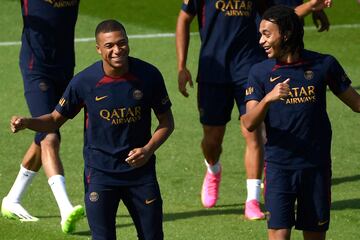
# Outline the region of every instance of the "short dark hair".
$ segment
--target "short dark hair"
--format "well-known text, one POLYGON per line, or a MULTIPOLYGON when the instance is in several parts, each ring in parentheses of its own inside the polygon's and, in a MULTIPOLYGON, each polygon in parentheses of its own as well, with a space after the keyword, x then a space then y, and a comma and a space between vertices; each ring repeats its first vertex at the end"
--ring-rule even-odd
POLYGON ((101 33, 106 33, 111 32, 118 31, 122 32, 127 38, 127 34, 124 26, 118 21, 113 19, 109 19, 101 22, 97 25, 95 32, 95 38, 97 39, 98 34, 101 33))
POLYGON ((304 49, 304 44, 303 40, 304 32, 303 24, 299 16, 295 13, 294 9, 286 6, 281 5, 277 5, 270 8, 263 13, 262 19, 269 21, 277 25, 280 33, 283 38, 282 40, 281 47, 287 52, 295 53, 297 51, 304 49))

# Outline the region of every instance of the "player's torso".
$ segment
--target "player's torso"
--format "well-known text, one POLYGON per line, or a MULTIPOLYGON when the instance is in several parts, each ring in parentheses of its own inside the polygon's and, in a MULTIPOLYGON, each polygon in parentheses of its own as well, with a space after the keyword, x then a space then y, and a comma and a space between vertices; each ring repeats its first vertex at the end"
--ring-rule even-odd
POLYGON ((42 70, 44 69, 71 67, 75 66, 74 49, 74 32, 78 14, 79 0, 34 0, 28 1, 22 0, 22 9, 24 28, 22 38, 21 61, 21 65, 25 67, 31 65, 32 68, 42 70))
POLYGON ((129 148, 142 146, 147 142, 150 137, 151 115, 150 99, 151 95, 151 91, 144 82, 144 80, 130 73, 120 78, 113 78, 105 76, 99 81, 95 87, 91 88, 84 98, 86 109, 86 135, 88 147, 92 148, 101 149, 111 154, 116 154, 129 148))

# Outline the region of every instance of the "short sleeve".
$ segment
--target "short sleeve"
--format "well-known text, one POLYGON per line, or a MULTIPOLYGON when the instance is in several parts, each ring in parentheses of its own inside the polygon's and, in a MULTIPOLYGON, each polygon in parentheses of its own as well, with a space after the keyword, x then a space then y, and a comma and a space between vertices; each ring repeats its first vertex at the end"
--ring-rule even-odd
POLYGON ((248 82, 245 94, 245 102, 252 100, 261 101, 265 95, 265 93, 263 83, 260 76, 257 72, 257 71, 254 65, 254 67, 252 67, 249 73, 248 80, 248 82))
POLYGON ((154 89, 152 98, 151 103, 151 107, 157 115, 165 112, 169 110, 172 104, 169 98, 162 74, 156 69, 155 68, 154 77, 154 89))
POLYGON ((199 1, 197 0, 183 0, 183 2, 181 8, 181 9, 187 13, 192 15, 196 15, 197 14, 197 10, 199 3, 199 1))
POLYGON ((80 111, 84 105, 84 100, 80 97, 81 95, 78 89, 80 89, 79 84, 76 84, 78 79, 74 78, 69 84, 65 91, 64 92, 62 97, 56 107, 56 110, 61 114, 66 117, 71 119, 75 117, 80 111))
POLYGON ((330 56, 329 55, 329 60, 330 62, 328 70, 326 80, 327 78, 327 83, 331 91, 336 95, 337 95, 343 92, 350 86, 351 82, 351 81, 340 64, 339 63, 334 57, 330 56))

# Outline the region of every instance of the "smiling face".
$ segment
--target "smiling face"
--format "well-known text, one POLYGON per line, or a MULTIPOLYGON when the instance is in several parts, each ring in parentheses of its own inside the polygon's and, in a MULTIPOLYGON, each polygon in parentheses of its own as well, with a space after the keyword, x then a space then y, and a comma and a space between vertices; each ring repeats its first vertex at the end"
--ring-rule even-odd
POLYGON ((284 58, 284 56, 286 53, 284 49, 282 49, 282 43, 283 39, 286 39, 286 36, 282 36, 280 33, 279 28, 277 25, 271 22, 266 20, 262 20, 260 24, 259 31, 261 35, 260 41, 259 42, 260 44, 264 49, 269 59, 270 58, 275 58, 280 60, 284 58))
POLYGON ((103 66, 105 74, 111 76, 118 76, 123 74, 128 71, 128 59, 130 48, 129 50, 128 39, 125 32, 121 31, 113 31, 109 32, 102 32, 98 33, 97 38, 96 36, 97 43, 96 47, 97 51, 101 56, 103 60, 103 66))

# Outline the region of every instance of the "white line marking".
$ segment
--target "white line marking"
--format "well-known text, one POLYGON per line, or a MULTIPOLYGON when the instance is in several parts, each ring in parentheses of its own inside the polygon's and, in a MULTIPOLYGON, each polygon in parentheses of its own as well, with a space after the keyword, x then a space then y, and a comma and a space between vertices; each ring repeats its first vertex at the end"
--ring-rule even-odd
MULTIPOLYGON (((175 33, 158 33, 156 34, 144 34, 128 35, 129 39, 140 39, 159 38, 170 38, 175 37, 175 33)), ((345 29, 360 28, 360 24, 345 24, 341 25, 331 25, 330 27, 330 31, 333 29, 345 29)), ((10 42, 0 42, 0 46, 12 46, 17 45, 15 46, 21 45, 21 41, 16 41, 10 42)), ((75 42, 91 42, 96 40, 93 38, 77 38, 76 37, 75 42)), ((317 29, 313 26, 305 26, 305 30, 315 30, 317 29)), ((198 33, 196 32, 192 32, 191 35, 198 35, 198 33)))

